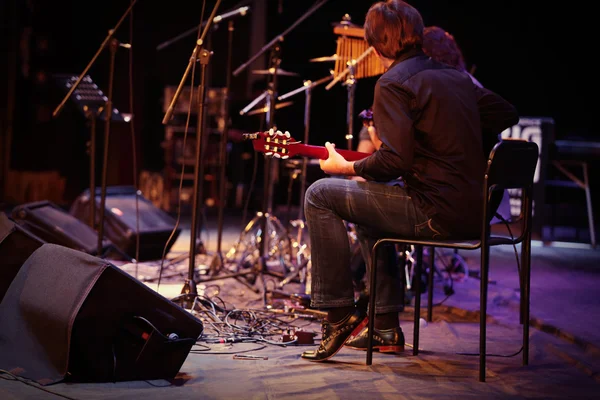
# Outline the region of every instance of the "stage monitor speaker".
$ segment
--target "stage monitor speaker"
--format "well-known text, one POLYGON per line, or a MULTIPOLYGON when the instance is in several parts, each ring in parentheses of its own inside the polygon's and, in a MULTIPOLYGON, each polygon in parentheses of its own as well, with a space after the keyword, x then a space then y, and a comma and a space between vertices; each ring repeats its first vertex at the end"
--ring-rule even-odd
POLYGON ((0 304, 9 287, 23 264, 35 250, 45 243, 42 239, 29 232, 13 221, 4 213, 0 213, 0 304))
POLYGON ((12 212, 12 219, 24 228, 33 233, 48 243, 53 243, 84 252, 89 254, 102 256, 112 245, 109 239, 104 239, 100 255, 98 252, 98 237, 96 231, 55 204, 49 201, 39 201, 20 205, 14 208, 12 212))
POLYGON ((138 380, 174 379, 203 330, 202 321, 123 271, 105 260, 66 247, 53 244, 44 244, 33 253, 22 266, 8 290, 0 307, 0 368, 43 385, 59 382, 112 382, 138 380))
MULTIPOLYGON (((104 232, 106 237, 118 248, 132 258, 136 258, 136 248, 137 244, 136 235, 137 228, 136 195, 136 188, 128 186, 113 186, 106 188, 104 232)), ((162 259, 163 251, 167 254, 180 233, 180 227, 175 230, 176 222, 170 215, 155 206, 146 198, 141 193, 138 197, 139 221, 139 261, 162 259), (169 240, 173 233, 173 237, 169 240)), ((74 202, 70 210, 70 214, 83 221, 89 221, 90 203, 90 190, 85 190, 74 202)), ((101 189, 96 187, 96 217, 98 221, 101 196, 101 189)))

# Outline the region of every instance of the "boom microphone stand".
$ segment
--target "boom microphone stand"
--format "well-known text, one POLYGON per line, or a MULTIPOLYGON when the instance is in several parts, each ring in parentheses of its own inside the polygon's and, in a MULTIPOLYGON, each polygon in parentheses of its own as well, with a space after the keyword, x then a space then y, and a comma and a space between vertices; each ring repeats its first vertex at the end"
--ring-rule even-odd
MULTIPOLYGON (((238 5, 231 10, 217 16, 212 19, 213 24, 216 24, 226 19, 237 15, 244 16, 250 10, 249 6, 238 7, 245 3, 250 3, 251 1, 241 1, 238 5)), ((178 35, 173 38, 166 41, 158 45, 156 49, 158 51, 162 50, 169 46, 186 37, 193 33, 198 31, 198 26, 195 26, 178 35)), ((208 21, 201 22, 201 27, 204 27, 208 21)))
POLYGON ((184 283, 181 294, 177 299, 185 309, 187 307, 191 308, 198 294, 197 289, 197 285, 194 278, 196 255, 197 218, 202 198, 202 186, 200 182, 201 177, 200 172, 202 161, 201 157, 202 153, 203 122, 205 94, 205 80, 206 68, 210 60, 211 53, 203 47, 206 36, 210 28, 221 0, 217 0, 202 33, 193 50, 186 69, 183 76, 164 117, 162 122, 165 126, 171 119, 174 109, 176 103, 194 63, 199 61, 201 66, 200 81, 198 88, 198 108, 196 130, 196 156, 194 172, 193 199, 193 205, 190 235, 190 248, 188 276, 184 283))
MULTIPOLYGON (((107 45, 110 45, 109 88, 106 103, 104 109, 105 120, 104 141, 104 148, 102 177, 101 198, 97 244, 97 255, 102 254, 104 231, 104 214, 106 195, 106 188, 107 168, 110 128, 113 108, 112 103, 112 93, 114 70, 114 63, 117 48, 121 45, 113 36, 121 24, 132 9, 137 0, 131 0, 129 7, 121 17, 113 29, 108 30, 108 34, 95 54, 61 102, 52 113, 53 117, 57 117, 60 113, 69 98, 77 88, 97 58, 107 45)), ((90 193, 90 211, 93 222, 96 204, 95 199, 96 198, 95 187, 90 193)), ((92 122, 93 136, 92 140, 95 140, 95 118, 92 118, 92 122)), ((92 150, 95 151, 95 145, 92 143, 92 150)), ((102 112, 102 110, 97 111, 102 112)))

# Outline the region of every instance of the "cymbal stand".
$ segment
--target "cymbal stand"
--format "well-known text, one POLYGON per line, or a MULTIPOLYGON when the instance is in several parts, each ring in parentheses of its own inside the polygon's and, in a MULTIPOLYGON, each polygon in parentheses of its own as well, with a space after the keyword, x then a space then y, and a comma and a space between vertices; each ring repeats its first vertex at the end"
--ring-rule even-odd
MULTIPOLYGON (((260 51, 255 54, 243 64, 233 71, 233 75, 236 76, 267 51, 271 49, 272 53, 271 61, 277 60, 275 67, 278 67, 281 60, 277 51, 272 51, 279 48, 279 43, 283 41, 285 36, 325 4, 329 0, 319 0, 311 7, 298 19, 280 34, 276 36, 268 43, 262 47, 260 51)), ((267 228, 270 221, 278 223, 278 220, 273 220, 270 214, 271 208, 271 197, 272 193, 265 193, 263 200, 263 209, 264 213, 257 214, 257 218, 261 219, 260 250, 258 263, 259 271, 263 285, 263 299, 266 307, 266 297, 267 291, 265 285, 263 273, 274 273, 266 270, 267 255, 265 250, 267 245, 267 228)), ((267 111, 266 116, 269 128, 274 128, 275 95, 277 71, 275 70, 272 83, 270 81, 267 99, 267 111)), ((265 156, 265 174, 264 187, 269 192, 271 162, 265 156)), ((253 223, 247 224, 247 228, 253 223)))
POLYGON ((348 67, 349 71, 348 76, 344 84, 346 86, 347 90, 347 133, 345 137, 347 141, 347 149, 352 150, 353 148, 353 130, 354 112, 355 94, 356 88, 355 69, 355 65, 351 62, 348 67))
MULTIPOLYGON (((304 81, 303 86, 278 97, 280 101, 288 98, 298 93, 305 92, 304 126, 304 144, 309 144, 310 122, 311 98, 313 88, 326 82, 333 79, 333 75, 330 75, 313 82, 309 80, 304 81)), ((298 219, 303 219, 303 207, 304 195, 306 184, 306 170, 308 162, 308 158, 303 156, 302 163, 301 182, 300 193, 301 197, 299 210, 298 219)))
POLYGON ((347 62, 348 67, 342 72, 330 83, 326 86, 326 90, 328 90, 347 75, 348 76, 343 84, 347 87, 348 96, 347 94, 347 133, 345 137, 347 141, 347 148, 352 151, 353 147, 353 130, 355 93, 356 85, 356 80, 355 76, 356 66, 374 50, 372 46, 371 46, 356 59, 351 60, 347 62))
MULTIPOLYGON (((253 260, 256 276, 260 278, 263 289, 263 298, 266 307, 266 286, 264 278, 264 274, 280 278, 285 276, 281 273, 270 270, 267 266, 267 260, 278 252, 268 248, 270 239, 277 241, 280 233, 284 230, 279 220, 272 213, 273 191, 273 177, 278 168, 277 160, 269 157, 264 157, 264 174, 263 185, 264 189, 262 211, 256 213, 255 217, 247 224, 234 248, 237 253, 241 244, 254 229, 258 227, 258 236, 253 242, 259 245, 259 254, 257 259, 253 260)), ((267 90, 260 95, 239 112, 242 116, 261 101, 265 100, 266 120, 267 129, 276 129, 274 118, 276 106, 277 71, 281 62, 281 46, 276 42, 271 50, 270 61, 271 78, 267 86, 267 90)), ((228 254, 229 259, 233 256, 232 250, 228 254)))
MULTIPOLYGON (((300 276, 303 271, 307 268, 309 262, 304 253, 306 249, 305 245, 302 245, 302 233, 305 226, 304 219, 303 208, 306 185, 306 178, 308 158, 303 156, 300 177, 300 199, 298 216, 296 221, 291 221, 291 223, 298 231, 296 238, 296 247, 298 251, 296 266, 291 273, 287 275, 279 284, 280 288, 284 286, 300 276)), ((304 81, 303 86, 278 97, 278 100, 284 100, 298 93, 305 92, 304 127, 304 144, 309 144, 310 122, 311 101, 313 88, 333 79, 333 75, 330 75, 313 82, 309 80, 304 81)))

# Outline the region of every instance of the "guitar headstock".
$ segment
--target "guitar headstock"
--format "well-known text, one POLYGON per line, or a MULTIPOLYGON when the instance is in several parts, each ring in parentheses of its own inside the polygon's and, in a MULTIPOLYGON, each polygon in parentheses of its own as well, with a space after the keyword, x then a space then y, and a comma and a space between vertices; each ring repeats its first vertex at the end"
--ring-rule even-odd
POLYGON ((284 159, 290 158, 296 154, 292 146, 299 143, 296 140, 292 138, 288 131, 282 132, 279 130, 270 129, 269 131, 249 134, 243 134, 246 139, 253 140, 253 144, 254 150, 263 153, 267 156, 284 159))

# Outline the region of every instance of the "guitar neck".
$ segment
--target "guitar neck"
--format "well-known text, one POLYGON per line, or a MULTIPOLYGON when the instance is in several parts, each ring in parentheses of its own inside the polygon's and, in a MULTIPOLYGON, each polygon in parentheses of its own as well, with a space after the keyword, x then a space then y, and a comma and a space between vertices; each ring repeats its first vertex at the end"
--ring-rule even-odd
MULTIPOLYGON (((294 144, 294 154, 306 157, 319 159, 326 160, 329 156, 327 148, 323 146, 319 146, 300 144, 294 144)), ((341 149, 336 149, 337 152, 348 161, 357 161, 367 157, 371 154, 368 153, 360 152, 356 151, 341 149)))

